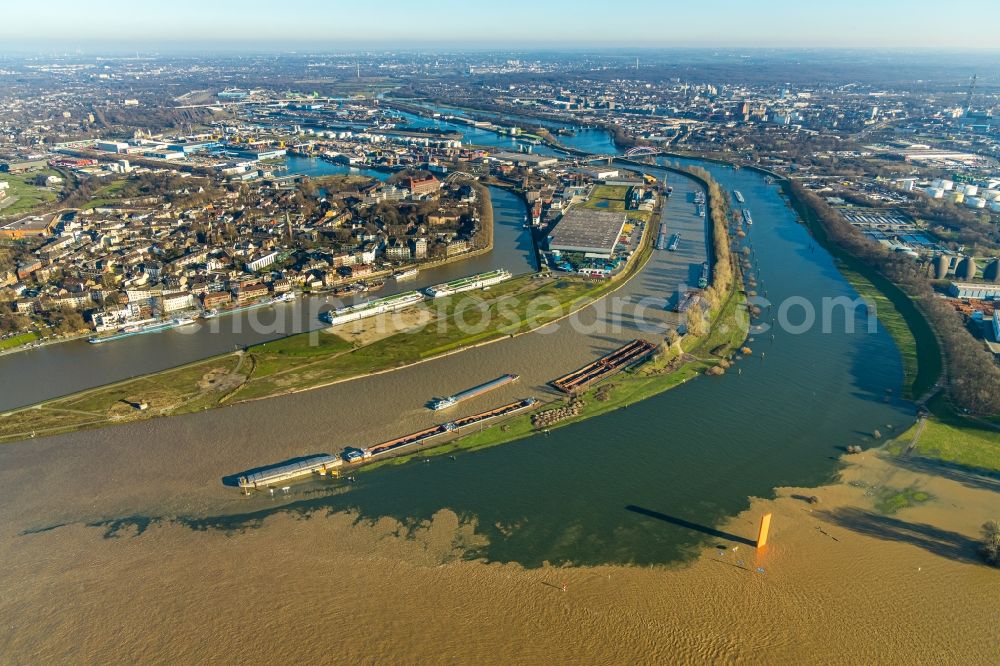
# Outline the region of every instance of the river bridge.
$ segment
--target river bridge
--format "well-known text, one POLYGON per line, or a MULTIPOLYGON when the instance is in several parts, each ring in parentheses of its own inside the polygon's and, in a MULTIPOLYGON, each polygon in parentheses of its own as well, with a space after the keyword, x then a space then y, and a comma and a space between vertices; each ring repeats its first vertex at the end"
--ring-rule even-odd
POLYGON ((597 154, 579 155, 578 160, 582 162, 606 162, 610 165, 615 159, 645 157, 649 157, 666 154, 664 150, 648 146, 638 146, 628 150, 621 154, 597 154))

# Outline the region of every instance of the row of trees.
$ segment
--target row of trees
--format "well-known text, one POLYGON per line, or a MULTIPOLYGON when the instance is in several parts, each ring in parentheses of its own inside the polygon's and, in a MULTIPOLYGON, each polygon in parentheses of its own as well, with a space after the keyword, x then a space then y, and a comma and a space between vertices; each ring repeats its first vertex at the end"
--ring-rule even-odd
POLYGON ((792 195, 812 211, 830 242, 875 269, 900 286, 915 300, 940 339, 945 351, 949 378, 949 392, 956 406, 975 414, 990 415, 1000 412, 1000 371, 990 353, 968 331, 961 316, 945 301, 936 295, 920 267, 910 258, 891 253, 867 238, 845 220, 819 196, 807 190, 799 183, 791 180, 790 187, 792 195))
POLYGON ((721 188, 705 169, 698 167, 692 167, 686 170, 707 184, 708 193, 707 202, 711 225, 712 261, 712 278, 710 286, 705 290, 703 296, 712 309, 720 305, 732 287, 735 271, 728 230, 728 207, 721 188))
MULTIPOLYGON (((54 333, 61 334, 69 334, 79 332, 87 327, 82 314, 70 308, 55 308, 34 316, 34 320, 51 328, 54 333)), ((4 305, 0 315, 0 333, 4 334, 25 332, 31 328, 33 318, 10 310, 8 305, 4 305)))

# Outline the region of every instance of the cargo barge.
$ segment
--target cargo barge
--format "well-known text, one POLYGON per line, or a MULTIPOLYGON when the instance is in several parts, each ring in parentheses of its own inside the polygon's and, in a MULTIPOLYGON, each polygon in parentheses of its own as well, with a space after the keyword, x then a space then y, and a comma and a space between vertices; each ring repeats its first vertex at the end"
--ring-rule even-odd
POLYGON ((710 268, 708 262, 703 262, 702 266, 702 270, 700 276, 698 280, 698 286, 703 289, 707 287, 709 283, 710 277, 710 268))
POLYGON ((195 319, 187 317, 181 317, 163 322, 159 322, 142 325, 135 325, 125 328, 121 332, 106 336, 99 336, 90 338, 88 342, 92 344, 99 344, 145 334, 156 333, 187 325, 194 324, 195 319))
POLYGON ((516 413, 532 407, 538 402, 535 398, 529 397, 490 410, 435 426, 372 446, 366 449, 351 448, 344 451, 344 460, 349 463, 361 462, 382 455, 413 445, 423 444, 428 441, 446 434, 456 432, 466 427, 483 423, 487 421, 516 413))
POLYGON ((332 325, 337 325, 377 315, 382 313, 396 311, 424 301, 424 296, 416 291, 408 291, 359 304, 325 312, 320 315, 321 320, 332 325))
POLYGON ((433 298, 441 297, 475 289, 486 287, 508 280, 513 276, 503 268, 428 287, 424 293, 433 298))
POLYGON ((745 199, 742 193, 738 190, 734 190, 734 195, 737 202, 741 204, 745 203, 745 199))
POLYGON ((668 229, 667 224, 664 222, 659 225, 658 236, 656 243, 656 249, 661 250, 667 249, 668 243, 668 229))
POLYGON ((245 490, 265 488, 285 481, 315 473, 324 474, 342 465, 343 461, 341 457, 327 454, 321 454, 282 464, 260 471, 238 477, 238 486, 245 490))
POLYGON ((678 249, 681 238, 681 234, 676 232, 671 238, 667 247, 667 251, 675 251, 678 249))
POLYGON ((749 208, 742 208, 742 215, 744 220, 747 225, 752 225, 753 223, 752 217, 749 208))
POLYGON ((448 397, 435 399, 429 403, 429 407, 436 411, 445 409, 453 406, 461 402, 478 396, 511 383, 517 380, 519 376, 515 374, 506 374, 495 379, 464 391, 460 392, 448 397))
POLYGON ((584 389, 596 382, 647 359, 656 348, 654 344, 640 339, 634 339, 626 345, 575 371, 550 382, 553 387, 567 394, 572 394, 584 389))

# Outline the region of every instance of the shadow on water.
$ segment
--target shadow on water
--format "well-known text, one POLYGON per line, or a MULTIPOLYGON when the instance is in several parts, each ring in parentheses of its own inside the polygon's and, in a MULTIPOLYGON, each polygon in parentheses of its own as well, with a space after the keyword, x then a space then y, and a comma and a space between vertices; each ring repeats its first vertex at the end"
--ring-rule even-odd
POLYGON ((913 523, 855 508, 848 507, 829 511, 816 512, 815 515, 833 524, 858 533, 888 541, 896 541, 910 544, 942 557, 965 562, 980 562, 977 554, 978 542, 959 533, 946 530, 927 524, 913 523))
POLYGON ((713 528, 645 508, 633 505, 629 505, 624 508, 628 511, 652 518, 683 528, 718 538, 724 539, 747 545, 754 546, 755 542, 749 539, 742 537, 713 528))

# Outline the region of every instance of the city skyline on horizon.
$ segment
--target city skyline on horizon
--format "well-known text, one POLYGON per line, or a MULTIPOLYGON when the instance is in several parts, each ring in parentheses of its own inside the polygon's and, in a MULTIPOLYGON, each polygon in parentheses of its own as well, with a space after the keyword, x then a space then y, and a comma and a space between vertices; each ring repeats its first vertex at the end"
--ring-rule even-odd
POLYGON ((1000 5, 984 0, 959 0, 943 12, 936 3, 887 0, 878 4, 846 0, 830 11, 788 0, 775 0, 754 5, 726 0, 715 0, 694 4, 642 2, 630 13, 610 11, 604 2, 558 0, 544 4, 510 0, 500 8, 473 6, 454 0, 443 0, 418 8, 398 0, 384 0, 378 12, 353 4, 302 0, 293 11, 281 11, 260 0, 199 4, 189 0, 176 0, 168 16, 158 8, 111 0, 95 7, 66 0, 53 0, 43 7, 20 4, 3 7, 6 19, 0 27, 1 50, 8 52, 126 51, 281 51, 448 48, 459 50, 517 49, 630 48, 766 48, 972 50, 1000 49, 988 27, 1000 19, 1000 5), (939 12, 942 17, 975 18, 978 31, 966 20, 931 21, 928 12, 939 12))

